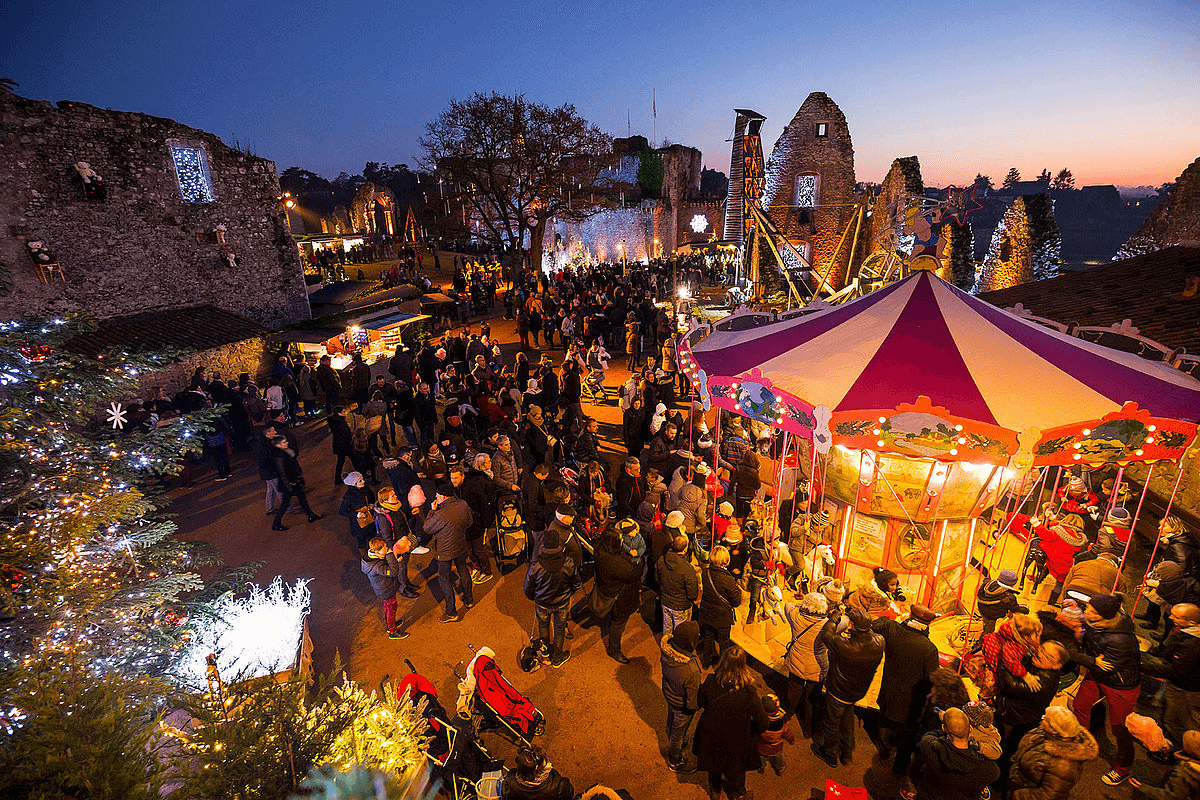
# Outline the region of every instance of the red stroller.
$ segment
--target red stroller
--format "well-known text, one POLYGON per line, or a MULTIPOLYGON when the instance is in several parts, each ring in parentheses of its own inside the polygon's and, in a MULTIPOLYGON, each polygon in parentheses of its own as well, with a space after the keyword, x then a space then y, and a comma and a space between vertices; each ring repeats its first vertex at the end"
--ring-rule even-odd
POLYGON ((490 648, 482 647, 468 664, 464 675, 460 676, 459 695, 457 709, 459 717, 470 722, 473 736, 488 728, 495 728, 519 745, 529 745, 534 737, 542 735, 545 730, 545 718, 532 702, 515 689, 504 677, 494 659, 495 653, 490 648))

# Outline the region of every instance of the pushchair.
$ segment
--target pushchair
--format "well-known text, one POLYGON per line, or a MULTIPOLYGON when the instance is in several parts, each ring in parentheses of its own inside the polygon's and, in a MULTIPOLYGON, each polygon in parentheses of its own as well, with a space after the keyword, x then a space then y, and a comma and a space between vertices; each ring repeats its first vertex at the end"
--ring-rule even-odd
POLYGON ((529 536, 525 521, 522 515, 520 495, 513 493, 504 493, 497 496, 497 551, 498 563, 502 574, 506 574, 522 561, 528 549, 529 536))
POLYGON ((473 735, 468 722, 451 718, 439 701, 436 689, 425 677, 417 673, 410 660, 404 659, 411 672, 401 680, 396 689, 398 699, 403 699, 405 692, 409 691, 409 701, 418 708, 424 703, 421 713, 426 722, 425 733, 430 740, 425 755, 436 778, 454 800, 467 800, 472 797, 481 800, 493 800, 500 797, 503 761, 495 758, 473 735))
POLYGON ((483 730, 495 729, 519 746, 530 744, 534 737, 542 735, 545 730, 545 718, 532 702, 515 689, 504 677, 494 659, 496 654, 489 647, 482 647, 477 650, 468 645, 476 654, 460 676, 456 666, 455 673, 460 679, 457 715, 468 722, 473 737, 483 730))

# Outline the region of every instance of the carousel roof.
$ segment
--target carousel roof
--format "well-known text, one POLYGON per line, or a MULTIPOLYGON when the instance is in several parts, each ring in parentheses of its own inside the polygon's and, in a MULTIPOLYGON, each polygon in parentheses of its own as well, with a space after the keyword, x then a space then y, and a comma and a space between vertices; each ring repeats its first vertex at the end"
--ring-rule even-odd
POLYGON ((690 348, 697 367, 705 371, 709 384, 721 384, 720 375, 742 382, 750 375, 808 405, 828 407, 836 420, 854 412, 893 409, 922 397, 952 417, 1018 432, 1031 428, 1043 430, 1104 417, 1131 402, 1154 417, 1193 422, 1200 420, 1200 382, 1173 367, 1069 336, 999 309, 964 292, 925 270, 854 301, 791 319, 746 327, 720 324, 690 348))

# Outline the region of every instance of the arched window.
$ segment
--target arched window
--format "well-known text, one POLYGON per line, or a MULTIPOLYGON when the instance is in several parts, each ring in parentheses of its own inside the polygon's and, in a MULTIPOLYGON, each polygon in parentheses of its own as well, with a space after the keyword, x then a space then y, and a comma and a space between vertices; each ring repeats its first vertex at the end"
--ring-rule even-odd
POLYGON ((812 210, 817 207, 819 200, 819 190, 820 178, 816 173, 802 173, 796 177, 795 184, 794 205, 800 210, 812 210))

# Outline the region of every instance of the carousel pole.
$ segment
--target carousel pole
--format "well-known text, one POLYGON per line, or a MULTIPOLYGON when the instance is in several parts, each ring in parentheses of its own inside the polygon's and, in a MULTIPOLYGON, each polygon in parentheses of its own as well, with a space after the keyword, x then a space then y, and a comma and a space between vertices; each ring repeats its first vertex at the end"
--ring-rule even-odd
POLYGON ((815 435, 810 443, 811 459, 809 477, 809 489, 807 493, 805 513, 805 524, 806 528, 810 528, 814 495, 814 490, 816 483, 817 450, 815 444, 815 435))
MULTIPOLYGON (((1008 541, 1007 537, 1002 536, 1003 545, 1001 543, 1000 551, 994 559, 989 570, 996 565, 997 562, 1003 564, 1003 557, 1006 547, 1008 541)), ((1011 505, 1006 508, 1006 515, 1010 520, 1015 518, 1016 514, 1020 509, 1023 504, 1011 505)), ((1022 475, 1021 482, 1017 492, 1010 500, 1015 500, 1016 495, 1021 495, 1024 491, 1025 483, 1028 477, 1027 472, 1022 475)), ((1006 525, 1005 530, 1006 532, 1011 525, 1006 525)))
POLYGON ((1125 467, 1122 465, 1119 466, 1117 475, 1114 483, 1112 492, 1108 500, 1105 512, 1105 518, 1116 507, 1116 503, 1120 493, 1120 489, 1122 484, 1125 467))
MULTIPOLYGON (((1178 470, 1177 479, 1175 485, 1163 514, 1164 521, 1169 515, 1179 488, 1181 481, 1183 469, 1182 458, 1178 461, 1178 470)), ((1162 526, 1160 522, 1155 543, 1150 556, 1148 564, 1152 567, 1154 563, 1154 559, 1162 537, 1162 526)), ((1133 609, 1135 612, 1145 587, 1145 576, 1143 576, 1135 602, 1133 609)), ((1131 541, 1134 534, 1131 529, 1131 541)), ((1149 484, 1149 477, 1146 483, 1149 484)))
MULTIPOLYGON (((1054 485, 1050 497, 1050 501, 1052 508, 1055 501, 1059 484, 1062 478, 1064 471, 1063 467, 1059 465, 1054 485)), ((1057 510, 1053 513, 1057 516, 1057 510)), ((1041 509, 1036 509, 1040 513, 1041 509)))
MULTIPOLYGON (((714 474, 716 478, 713 491, 714 516, 720 501, 721 484, 719 463, 721 459, 720 450, 720 445, 722 426, 722 410, 718 405, 714 437, 714 474)), ((709 552, 715 546, 715 524, 710 527, 709 552)))
MULTIPOLYGON (((1118 565, 1118 573, 1110 593, 1115 592, 1118 585, 1128 552, 1133 540, 1137 522, 1153 475, 1155 464, 1149 464, 1147 475, 1139 501, 1133 516, 1130 528, 1130 534, 1118 565)), ((1120 483, 1114 484, 1113 496, 1116 497, 1119 493, 1120 483)), ((1136 604, 1134 610, 1136 611, 1136 604)))

